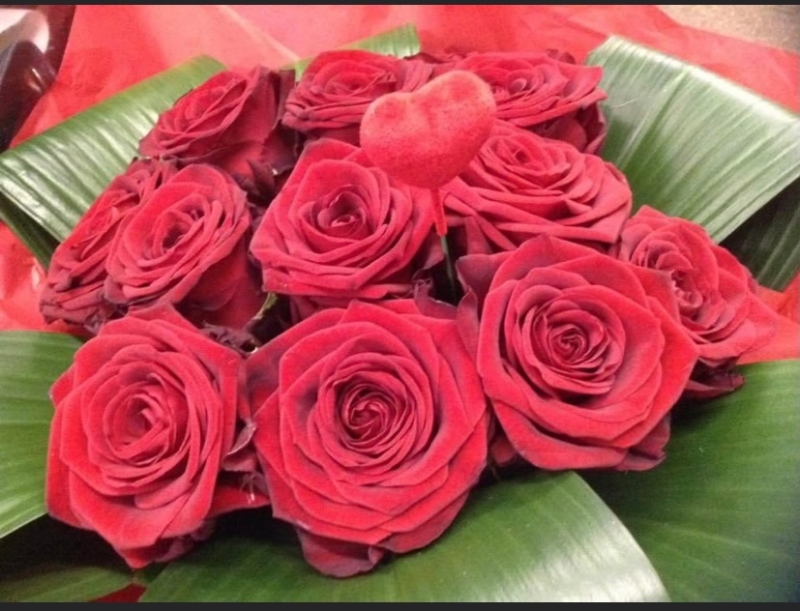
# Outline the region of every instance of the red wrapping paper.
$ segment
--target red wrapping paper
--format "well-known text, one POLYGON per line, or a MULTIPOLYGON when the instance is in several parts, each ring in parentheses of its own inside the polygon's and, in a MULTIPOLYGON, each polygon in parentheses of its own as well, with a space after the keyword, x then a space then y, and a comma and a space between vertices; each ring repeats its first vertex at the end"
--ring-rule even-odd
MULTIPOLYGON (((743 85, 797 113, 800 109, 800 54, 679 25, 654 5, 503 5, 363 5, 343 6, 321 5, 189 5, 78 5, 63 63, 55 83, 34 109, 12 146, 135 83, 198 54, 210 54, 233 68, 245 68, 259 63, 276 68, 298 59, 410 22, 416 25, 424 50, 530 50, 548 47, 568 51, 581 61, 610 35, 619 35, 706 68, 743 85)), ((0 223, 0 330, 21 329, 64 331, 64 326, 46 324, 38 312, 38 295, 45 272, 8 229, 0 223)), ((798 278, 782 293, 760 288, 763 299, 784 316, 778 336, 770 346, 748 355, 744 362, 796 357, 800 354, 798 316, 798 278)), ((135 601, 142 592, 142 587, 132 586, 101 601, 135 601)))
POLYGON ((570 51, 580 62, 610 35, 619 35, 699 65, 742 84, 795 111, 800 109, 798 82, 800 58, 797 54, 681 26, 654 5, 501 5, 375 5, 343 6, 320 5, 308 6, 281 5, 266 7, 260 6, 232 5, 233 9, 302 57, 308 56, 409 22, 415 23, 425 50, 532 50, 549 47, 570 51))

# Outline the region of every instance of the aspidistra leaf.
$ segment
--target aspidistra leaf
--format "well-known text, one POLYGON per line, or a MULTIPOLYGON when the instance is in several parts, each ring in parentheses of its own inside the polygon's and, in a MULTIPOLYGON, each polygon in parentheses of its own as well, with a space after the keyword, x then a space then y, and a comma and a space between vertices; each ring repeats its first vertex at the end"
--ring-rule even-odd
POLYGON ((0 540, 0 602, 83 602, 104 596, 120 589, 133 581, 133 573, 106 542, 95 533, 71 527, 44 516, 27 525, 23 528, 0 540))
POLYGON ((149 585, 142 600, 152 602, 187 601, 425 602, 493 601, 666 601, 664 589, 648 560, 626 529, 575 473, 539 474, 493 483, 476 491, 455 522, 441 538, 419 551, 395 557, 370 573, 343 580, 322 576, 303 560, 299 545, 291 530, 272 520, 267 510, 232 516, 229 523, 237 532, 223 531, 186 557, 170 564, 149 585))
MULTIPOLYGON (((800 176, 800 117, 749 90, 699 67, 617 37, 612 37, 590 54, 587 64, 603 66, 604 73, 601 85, 608 95, 602 107, 608 120, 609 134, 601 154, 624 172, 632 187, 635 207, 647 204, 671 215, 689 219, 703 225, 716 242, 722 241, 800 176)), ((778 289, 787 275, 772 270, 773 261, 780 265, 790 258, 795 274, 800 262, 790 251, 798 242, 778 237, 798 230, 787 219, 784 213, 770 217, 768 226, 759 225, 756 232, 770 232, 769 246, 773 259, 752 259, 751 271, 778 289)), ((799 205, 795 200, 790 208, 795 211, 799 205)))
POLYGON ((756 280, 761 284, 776 290, 784 290, 800 269, 800 180, 796 180, 786 189, 762 208, 722 242, 722 246, 736 254, 740 261, 752 271, 756 280))
POLYGON ((0 191, 0 220, 8 226, 16 236, 20 237, 29 250, 40 263, 46 265, 59 242, 59 241, 38 224, 22 210, 11 204, 4 194, 0 191))
POLYGON ((44 505, 45 471, 50 422, 53 414, 53 406, 48 394, 51 385, 70 365, 75 351, 80 345, 80 341, 70 335, 21 331, 0 332, 0 353, 4 357, 0 371, 0 538, 47 512, 44 505))
POLYGON ((650 471, 639 473, 599 473, 588 476, 588 481, 631 531, 653 563, 674 601, 797 601, 800 572, 800 445, 798 441, 800 422, 800 360, 786 360, 742 366, 747 383, 734 393, 703 403, 698 412, 675 419, 665 462, 650 471))

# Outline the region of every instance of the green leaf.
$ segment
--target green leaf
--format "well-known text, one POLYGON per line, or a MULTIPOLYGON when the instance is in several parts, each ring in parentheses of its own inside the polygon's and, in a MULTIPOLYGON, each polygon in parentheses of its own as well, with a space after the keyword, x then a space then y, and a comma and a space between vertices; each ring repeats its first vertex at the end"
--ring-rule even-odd
MULTIPOLYGON (((748 90, 701 68, 617 37, 612 37, 590 54, 587 64, 602 66, 605 72, 600 86, 609 94, 603 106, 609 125, 609 134, 601 155, 624 171, 632 187, 636 207, 647 204, 673 215, 692 220, 704 226, 716 242, 723 240, 800 176, 800 117, 748 90)), ((773 214, 767 226, 759 225, 755 231, 768 232, 774 238, 768 244, 774 259, 750 259, 758 268, 751 270, 760 277, 781 279, 785 276, 772 268, 791 258, 794 271, 800 266, 800 260, 789 255, 798 242, 781 236, 797 233, 797 223, 787 223, 785 216, 773 214)), ((796 211, 798 206, 795 199, 790 208, 796 211)))
POLYGON ((119 590, 132 582, 132 573, 107 543, 94 533, 70 527, 44 516, 0 541, 0 601, 13 602, 82 602, 95 599, 119 590))
POLYGON ((592 486, 626 524, 653 563, 674 601, 789 601, 797 596, 800 573, 800 422, 800 360, 789 360, 743 366, 747 384, 732 394, 706 402, 698 412, 675 420, 665 462, 655 469, 641 473, 597 473, 587 477, 592 486))
POLYGON ((583 481, 575 473, 537 474, 485 486, 475 492, 451 528, 436 542, 417 552, 398 556, 368 574, 346 579, 327 578, 317 573, 304 560, 291 528, 270 519, 269 510, 233 516, 229 524, 237 524, 239 532, 220 532, 191 555, 172 563, 149 585, 142 601, 352 601, 356 602, 445 601, 653 601, 666 599, 661 583, 634 540, 583 481), (248 518, 250 528, 241 526, 248 518))
POLYGON ((778 290, 783 291, 795 276, 800 268, 800 180, 796 180, 785 190, 750 218, 721 244, 739 257, 740 261, 750 269, 760 284, 778 290))
MULTIPOLYGON (((406 57, 420 52, 420 44, 415 26, 411 23, 401 26, 374 36, 343 46, 342 49, 360 49, 397 57, 406 57)), ((287 69, 294 69, 298 80, 313 58, 305 58, 284 68, 287 69)))
POLYGON ((22 210, 15 207, 0 191, 0 220, 12 230, 16 236, 20 237, 37 260, 47 267, 52 254, 59 242, 22 210))
POLYGON ((44 239, 47 234, 59 242, 67 237, 81 216, 99 194, 115 176, 122 172, 136 155, 139 140, 149 131, 160 113, 169 108, 177 98, 225 67, 213 58, 202 56, 152 77, 76 115, 0 155, 0 216, 34 253, 39 261, 46 267, 55 244, 44 239))
POLYGON ((44 498, 45 468, 50 425, 53 409, 48 393, 51 385, 69 366, 80 341, 68 335, 22 331, 0 332, 0 352, 3 356, 3 363, 0 369, 0 538, 45 513, 44 498))

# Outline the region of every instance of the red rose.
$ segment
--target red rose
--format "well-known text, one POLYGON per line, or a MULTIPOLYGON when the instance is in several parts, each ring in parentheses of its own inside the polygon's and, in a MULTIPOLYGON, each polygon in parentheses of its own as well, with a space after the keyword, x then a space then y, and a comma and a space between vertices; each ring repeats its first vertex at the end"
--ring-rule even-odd
MULTIPOLYGON (((455 231, 462 243, 460 250, 469 253, 484 253, 512 250, 533 236, 544 234, 606 247, 616 241, 632 207, 632 194, 626 178, 615 166, 595 155, 581 153, 570 144, 544 138, 499 120, 478 154, 459 177, 480 197, 460 196, 456 193, 442 197, 450 215, 449 225, 463 228, 455 231)), ((444 189, 454 190, 457 181, 444 189)))
POLYGON ((441 249, 426 248, 433 233, 433 201, 429 190, 410 186, 395 180, 371 163, 362 150, 340 141, 322 139, 307 145, 288 181, 267 210, 252 239, 250 249, 263 270, 263 287, 265 291, 312 299, 330 306, 344 306, 352 299, 374 300, 408 296, 412 290, 414 273, 441 258, 441 249))
POLYGON ((714 243, 702 227, 688 220, 668 216, 648 206, 643 206, 627 223, 612 253, 620 259, 641 267, 663 272, 668 275, 678 303, 681 323, 699 350, 698 366, 687 388, 688 395, 711 397, 734 390, 745 381, 733 368, 737 360, 746 352, 765 346, 774 335, 777 322, 776 313, 757 297, 755 281, 749 271, 730 252, 714 243))
MULTIPOLYGON (((664 277, 568 241, 542 236, 531 239, 513 252, 463 257, 455 264, 468 293, 459 306, 462 333, 477 355, 477 368, 502 430, 516 453, 535 466, 547 469, 610 467, 618 469, 644 469, 656 465, 663 456, 668 414, 684 390, 698 353, 677 320, 677 307, 664 277)), ((493 448, 497 458, 501 445, 493 448)))
POLYGON ((257 67, 245 74, 230 70, 218 73, 177 100, 171 108, 161 114, 151 131, 142 138, 139 148, 141 155, 173 160, 182 167, 193 163, 207 163, 215 165, 229 173, 245 188, 257 192, 274 188, 274 177, 290 169, 295 161, 293 135, 283 128, 280 123, 286 97, 294 84, 293 71, 274 72, 262 67, 257 67))
POLYGON ((124 307, 142 307, 163 303, 173 304, 196 324, 207 323, 241 328, 258 311, 265 298, 260 291, 257 269, 248 263, 247 244, 251 222, 245 192, 226 174, 212 166, 199 164, 185 167, 151 193, 126 218, 114 237, 106 262, 105 296, 108 300, 124 307))
POLYGON ((497 118, 546 136, 562 138, 584 152, 595 153, 601 148, 606 132, 606 124, 598 103, 608 97, 599 87, 603 68, 577 64, 567 55, 548 52, 515 53, 511 52, 470 53, 465 59, 452 65, 454 69, 469 70, 477 74, 493 87, 497 106, 497 118))
POLYGON ((392 92, 416 90, 430 79, 432 70, 424 61, 406 60, 362 50, 338 50, 321 53, 311 62, 287 98, 283 124, 315 138, 323 137, 339 139, 354 145, 359 143, 359 125, 368 106, 378 97, 392 92))
POLYGON ((422 316, 410 300, 390 301, 392 309, 353 301, 347 310, 328 309, 307 318, 251 355, 246 364, 256 430, 254 441, 266 475, 273 515, 296 526, 307 561, 323 573, 341 577, 370 570, 387 551, 402 553, 424 547, 439 537, 455 518, 486 466, 487 406, 471 359, 460 340, 455 321, 422 316))
POLYGON ((46 321, 61 320, 84 327, 95 334, 102 323, 119 314, 119 307, 105 300, 103 289, 107 274, 105 264, 111 242, 124 216, 178 170, 173 164, 151 160, 134 160, 122 174, 114 178, 81 218, 71 233, 56 249, 50 262, 40 298, 40 309, 46 321))
POLYGON ((237 413, 242 408, 240 378, 243 359, 235 352, 212 342, 168 307, 139 312, 108 323, 76 352, 73 364, 55 383, 50 391, 55 408, 48 453, 46 496, 47 508, 52 516, 73 526, 96 531, 114 547, 133 569, 176 557, 210 534, 214 514, 264 503, 236 487, 222 488, 217 484, 223 458, 233 447, 237 413))

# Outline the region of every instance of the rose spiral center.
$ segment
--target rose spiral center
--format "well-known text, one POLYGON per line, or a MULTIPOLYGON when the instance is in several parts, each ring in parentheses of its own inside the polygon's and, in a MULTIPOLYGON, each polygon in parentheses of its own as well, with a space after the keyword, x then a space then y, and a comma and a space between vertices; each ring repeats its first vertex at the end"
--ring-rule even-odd
MULTIPOLYGON (((513 343, 515 363, 535 387, 546 395, 577 403, 586 398, 607 393, 613 385, 623 360, 624 336, 618 317, 597 304, 590 304, 581 299, 570 299, 565 293, 534 303, 520 316, 513 343)), ((536 293, 535 287, 528 294, 536 293)))
POLYGON ((146 493, 173 479, 179 473, 191 472, 187 462, 190 452, 187 442, 191 428, 197 424, 192 422, 187 405, 187 397, 182 382, 168 371, 157 366, 153 368, 139 363, 128 363, 120 368, 117 375, 98 388, 96 399, 101 417, 94 426, 101 427, 102 432, 93 447, 93 461, 102 467, 103 477, 107 484, 124 495, 146 493))
POLYGON ((370 354, 351 353, 338 362, 318 391, 313 428, 327 456, 351 473, 358 473, 362 476, 382 478, 396 467, 423 451, 429 443, 435 425, 431 411, 425 407, 431 403, 429 391, 425 385, 426 378, 412 360, 396 355, 376 355, 370 346, 370 354))
POLYGON ((345 385, 339 392, 338 405, 340 431, 339 435, 341 443, 346 447, 365 456, 380 457, 390 448, 394 447, 396 440, 404 434, 409 428, 412 418, 406 396, 376 386, 373 380, 365 380, 345 385))
POLYGON ((691 320, 697 316, 704 303, 703 291, 700 286, 698 270, 689 256, 678 248, 672 241, 674 237, 669 242, 670 234, 662 237, 655 235, 646 244, 642 253, 633 261, 637 264, 650 269, 659 270, 669 274, 673 287, 673 291, 677 299, 680 313, 683 318, 691 320))
POLYGON ((353 191, 354 188, 340 189, 329 198, 318 202, 314 209, 316 225, 319 230, 329 236, 356 240, 365 238, 371 231, 369 219, 364 208, 362 194, 353 191))

